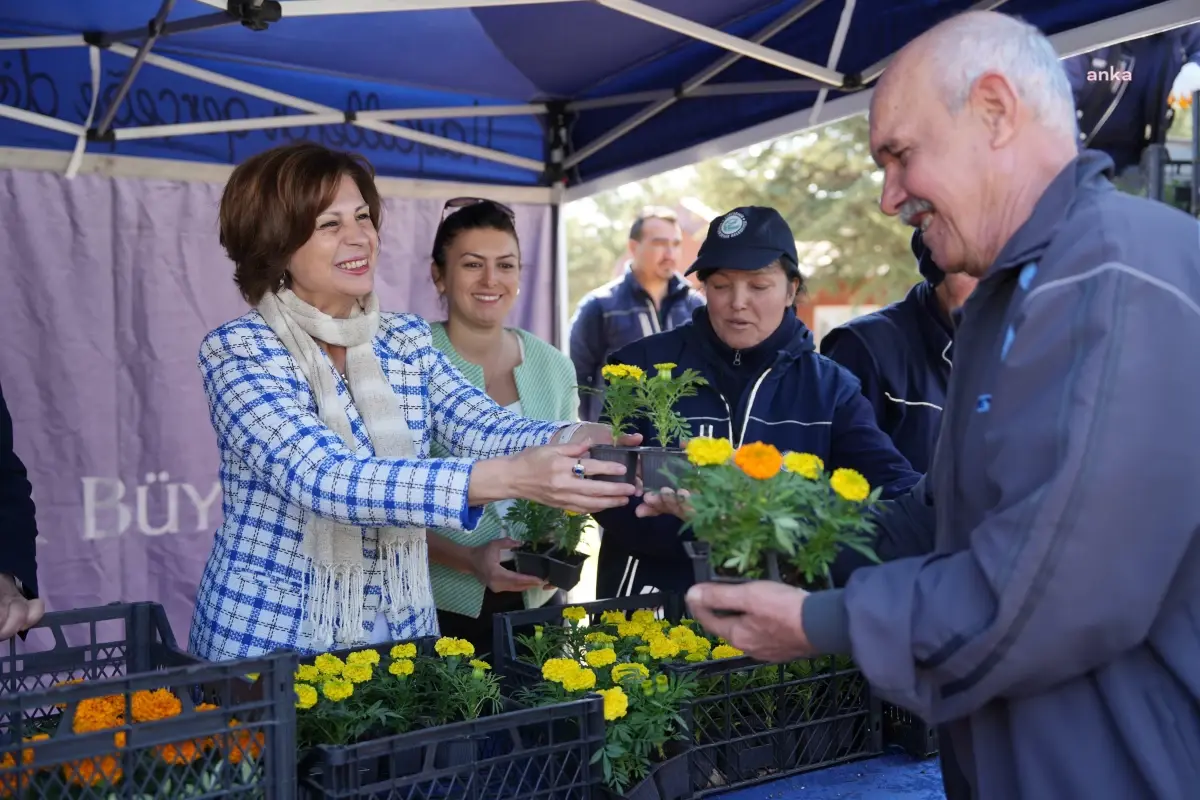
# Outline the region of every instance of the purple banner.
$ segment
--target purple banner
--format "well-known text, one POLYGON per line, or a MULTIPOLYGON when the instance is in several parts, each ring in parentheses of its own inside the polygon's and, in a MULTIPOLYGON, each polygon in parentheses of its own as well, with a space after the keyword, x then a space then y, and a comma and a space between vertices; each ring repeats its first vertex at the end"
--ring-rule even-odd
MULTIPOLYGON (((0 382, 13 419, 17 452, 29 470, 37 508, 39 580, 50 611, 148 599, 166 606, 178 643, 186 645, 196 587, 222 513, 216 444, 196 363, 199 345, 206 332, 247 310, 232 281, 232 267, 218 243, 216 216, 222 186, 216 184, 83 176, 70 180, 51 172, 0 170, 0 260, 6 281, 0 296, 0 382)), ((377 288, 383 309, 417 312, 432 320, 443 318, 429 275, 429 251, 443 201, 388 198, 386 202, 377 288)), ((552 340, 553 280, 550 208, 517 205, 524 266, 523 287, 510 323, 552 340)))

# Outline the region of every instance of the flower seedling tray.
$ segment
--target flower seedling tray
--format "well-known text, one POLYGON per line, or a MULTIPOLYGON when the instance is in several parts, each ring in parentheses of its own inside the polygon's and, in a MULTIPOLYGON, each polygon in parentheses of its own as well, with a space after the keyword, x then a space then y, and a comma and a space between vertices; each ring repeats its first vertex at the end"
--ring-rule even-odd
POLYGON ((539 552, 522 547, 513 550, 515 572, 540 578, 558 589, 569 591, 575 588, 581 578, 583 568, 588 556, 580 553, 563 554, 554 550, 539 552))
POLYGON ((49 614, 31 631, 28 645, 10 641, 0 646, 0 795, 29 800, 107 800, 112 797, 253 797, 265 800, 292 800, 295 795, 295 715, 292 679, 297 656, 287 652, 233 662, 207 663, 179 651, 161 605, 135 602, 49 614), (251 675, 264 687, 257 701, 237 700, 251 675))
POLYGON ((588 476, 594 480, 618 483, 633 483, 636 475, 636 470, 638 463, 638 452, 641 448, 613 445, 593 445, 589 451, 589 458, 623 465, 626 469, 626 475, 600 475, 588 476))

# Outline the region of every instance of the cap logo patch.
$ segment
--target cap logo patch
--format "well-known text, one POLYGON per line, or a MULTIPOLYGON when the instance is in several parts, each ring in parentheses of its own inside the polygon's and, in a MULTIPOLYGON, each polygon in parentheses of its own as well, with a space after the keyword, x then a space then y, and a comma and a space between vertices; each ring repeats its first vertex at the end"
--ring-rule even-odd
POLYGON ((743 232, 747 226, 747 222, 744 216, 738 212, 733 212, 726 216, 720 225, 717 232, 720 237, 725 238, 731 238, 736 236, 743 232))

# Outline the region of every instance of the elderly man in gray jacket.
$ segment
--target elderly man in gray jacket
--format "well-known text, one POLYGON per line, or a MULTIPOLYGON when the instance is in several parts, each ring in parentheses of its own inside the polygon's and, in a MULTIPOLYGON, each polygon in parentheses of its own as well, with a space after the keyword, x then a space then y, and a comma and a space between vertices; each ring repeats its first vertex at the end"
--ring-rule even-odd
MULTIPOLYGON (((1035 28, 992 12, 956 16, 911 43, 894 60, 876 90, 871 111, 871 149, 885 172, 882 209, 920 228, 937 264, 982 279, 966 306, 937 454, 926 478, 935 520, 931 553, 913 538, 911 555, 854 571, 844 588, 809 594, 781 584, 697 585, 688 598, 704 627, 755 657, 772 662, 821 653, 851 653, 878 694, 934 723, 945 723, 978 800, 1180 800, 1200 796, 1200 375, 1195 353, 1200 337, 1200 228, 1195 220, 1167 206, 1115 191, 1106 175, 1112 163, 1104 154, 1077 151, 1072 94, 1051 45, 1035 28), (717 617, 711 609, 741 609, 742 616, 717 617)), ((654 500, 640 513, 679 509, 678 503, 654 500)))

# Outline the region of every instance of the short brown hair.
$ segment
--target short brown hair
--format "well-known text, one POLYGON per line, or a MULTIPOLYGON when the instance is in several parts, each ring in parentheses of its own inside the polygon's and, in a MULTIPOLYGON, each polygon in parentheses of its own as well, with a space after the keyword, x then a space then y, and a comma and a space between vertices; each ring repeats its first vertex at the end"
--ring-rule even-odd
POLYGON ((347 175, 355 182, 369 207, 371 219, 377 230, 381 225, 382 202, 374 181, 374 169, 368 160, 356 154, 335 151, 315 143, 304 141, 278 147, 256 155, 236 167, 224 189, 219 210, 220 242, 235 265, 234 279, 242 295, 251 306, 257 305, 266 294, 291 284, 286 270, 289 258, 313 236, 317 217, 335 200, 341 176, 347 175))
POLYGON ((632 240, 641 241, 644 224, 648 219, 658 219, 678 225, 678 217, 672 209, 664 206, 646 206, 640 212, 631 226, 629 238, 632 240))

